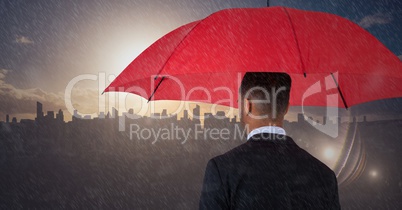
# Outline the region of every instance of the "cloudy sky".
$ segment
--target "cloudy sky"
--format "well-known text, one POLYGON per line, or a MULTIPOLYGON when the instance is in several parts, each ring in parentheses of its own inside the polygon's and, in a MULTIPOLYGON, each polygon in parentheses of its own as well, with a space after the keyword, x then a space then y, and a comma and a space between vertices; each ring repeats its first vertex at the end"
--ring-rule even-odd
MULTIPOLYGON (((65 96, 66 89, 75 77, 84 75, 85 78, 95 78, 95 80, 88 79, 84 82, 80 82, 72 88, 72 106, 84 114, 88 114, 110 109, 109 99, 101 98, 101 104, 99 108, 99 88, 106 85, 144 49, 166 33, 183 24, 203 18, 214 12, 225 8, 240 7, 265 7, 268 1, 250 0, 130 0, 71 0, 67 1, 47 0, 0 0, 0 26, 2 30, 0 37, 0 121, 5 121, 5 114, 19 118, 34 118, 36 101, 42 101, 45 111, 62 109, 66 112, 67 120, 71 119, 66 109, 65 96)), ((398 0, 381 1, 337 0, 320 1, 316 0, 288 0, 276 1, 270 0, 270 6, 285 6, 309 10, 329 12, 345 17, 357 23, 375 36, 396 55, 402 55, 402 3, 398 0)), ((390 110, 388 114, 400 111, 401 100, 388 100, 384 102, 375 102, 359 107, 363 110, 372 111, 390 110)), ((128 101, 137 99, 129 97, 128 101)))

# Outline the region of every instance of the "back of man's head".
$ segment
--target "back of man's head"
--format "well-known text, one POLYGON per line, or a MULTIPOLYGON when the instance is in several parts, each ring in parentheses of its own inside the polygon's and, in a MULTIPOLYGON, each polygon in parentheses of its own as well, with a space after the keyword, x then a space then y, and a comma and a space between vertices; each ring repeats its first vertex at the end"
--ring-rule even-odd
POLYGON ((285 73, 269 72, 249 72, 244 75, 241 85, 240 90, 241 99, 243 104, 246 99, 253 104, 253 111, 259 115, 265 115, 272 120, 274 120, 277 118, 283 118, 287 111, 288 106, 289 102, 291 83, 291 79, 289 75, 285 73))

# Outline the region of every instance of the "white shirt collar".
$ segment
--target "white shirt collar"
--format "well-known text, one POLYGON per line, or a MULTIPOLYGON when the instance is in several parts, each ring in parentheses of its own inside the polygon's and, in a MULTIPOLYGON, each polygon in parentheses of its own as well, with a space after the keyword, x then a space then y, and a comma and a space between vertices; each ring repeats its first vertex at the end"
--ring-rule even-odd
POLYGON ((275 134, 286 135, 286 133, 284 129, 280 127, 274 126, 261 126, 263 127, 259 127, 255 129, 254 129, 248 134, 247 139, 248 140, 253 136, 260 133, 271 133, 275 134))

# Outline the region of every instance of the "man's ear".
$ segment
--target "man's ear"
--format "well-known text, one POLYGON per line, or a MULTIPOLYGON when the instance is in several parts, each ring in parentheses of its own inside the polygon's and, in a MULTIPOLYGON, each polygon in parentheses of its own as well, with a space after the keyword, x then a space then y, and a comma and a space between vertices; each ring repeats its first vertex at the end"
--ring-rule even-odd
POLYGON ((249 99, 245 99, 244 102, 244 113, 249 114, 247 113, 251 113, 252 109, 252 104, 250 100, 249 99))
POLYGON ((285 116, 288 112, 290 107, 290 103, 288 103, 285 113, 285 116))
POLYGON ((244 99, 243 102, 242 107, 243 105, 243 113, 246 113, 247 114, 249 110, 248 101, 248 99, 244 99))

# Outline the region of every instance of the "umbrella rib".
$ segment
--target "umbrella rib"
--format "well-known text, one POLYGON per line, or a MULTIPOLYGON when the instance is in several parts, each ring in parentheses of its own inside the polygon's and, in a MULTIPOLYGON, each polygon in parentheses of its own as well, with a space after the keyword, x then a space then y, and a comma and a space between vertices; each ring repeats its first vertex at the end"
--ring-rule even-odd
POLYGON ((337 87, 338 91, 340 95, 344 105, 347 110, 348 108, 348 107, 344 97, 339 86, 339 85, 334 76, 332 72, 331 75, 337 87))
POLYGON ((191 29, 180 41, 169 56, 168 58, 160 69, 155 77, 156 80, 157 77, 165 67, 166 65, 169 61, 173 55, 176 51, 176 50, 189 35, 202 21, 201 19, 199 22, 194 25, 191 29))
POLYGON ((306 75, 304 63, 301 54, 302 56, 299 44, 296 33, 294 27, 293 23, 288 12, 286 8, 283 8, 283 9, 285 12, 287 16, 291 26, 292 30, 294 36, 298 51, 301 65, 304 77, 306 77, 306 75))
POLYGON ((149 103, 149 102, 155 93, 157 89, 158 89, 162 82, 165 78, 165 76, 163 76, 154 90, 151 95, 148 99, 147 103, 149 103))

